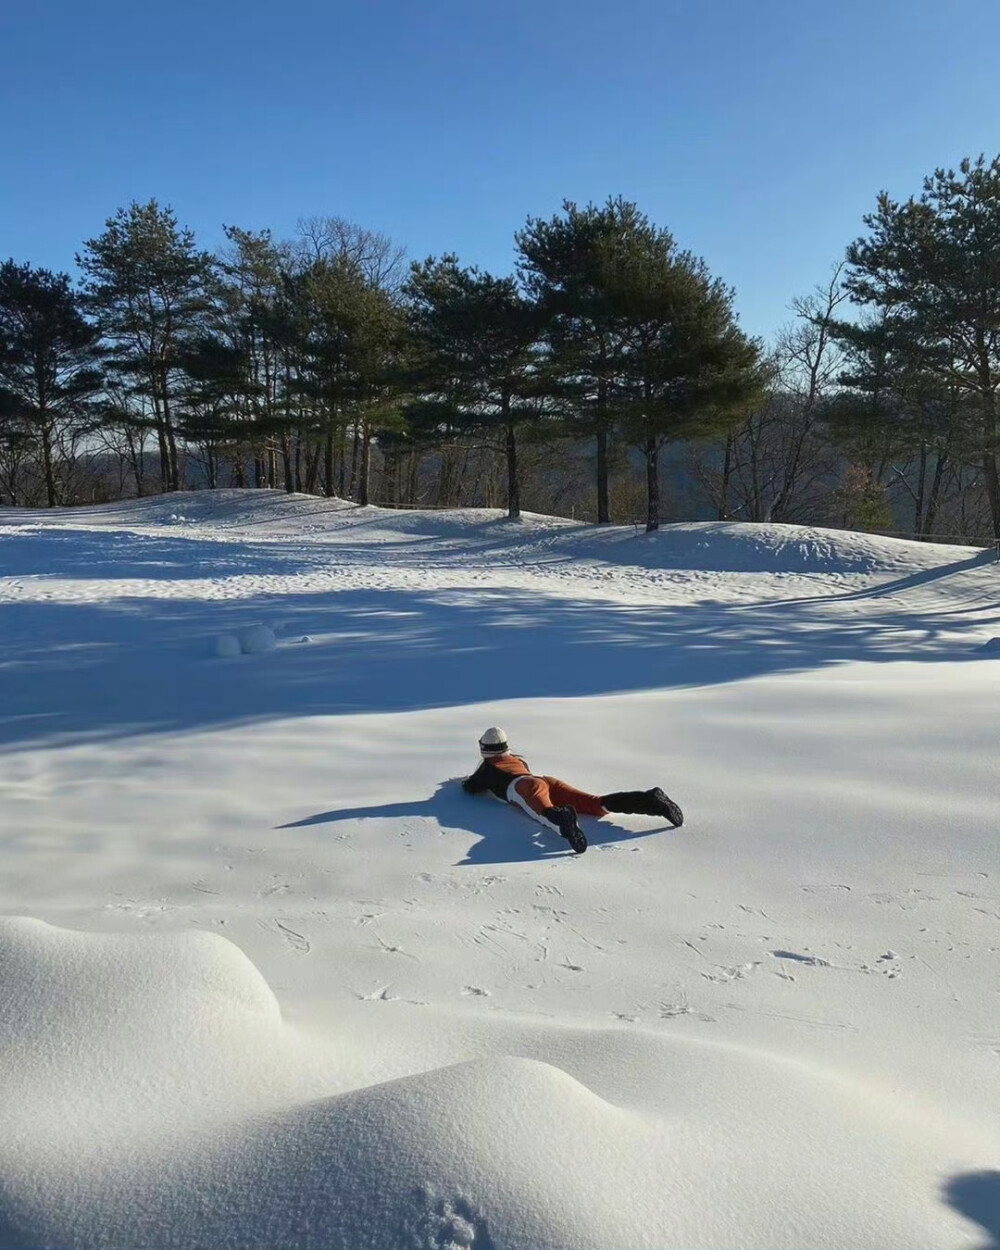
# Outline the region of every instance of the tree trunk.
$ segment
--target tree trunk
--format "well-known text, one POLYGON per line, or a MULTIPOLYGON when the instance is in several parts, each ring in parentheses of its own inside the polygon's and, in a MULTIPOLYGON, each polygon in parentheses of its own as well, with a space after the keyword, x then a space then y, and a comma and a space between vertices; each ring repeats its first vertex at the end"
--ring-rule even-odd
POLYGON ((515 520, 520 518, 520 504, 515 424, 510 418, 510 395, 505 390, 501 396, 501 407, 506 426, 506 438, 505 443, 507 474, 507 499, 508 519, 515 520))
POLYGON ((262 457, 258 454, 254 455, 254 483, 256 488, 259 489, 265 485, 264 464, 262 457))
POLYGON ((734 435, 728 434, 726 440, 718 514, 718 520, 723 521, 728 519, 728 499, 732 473, 732 464, 734 445, 734 435))
POLYGON ((51 432, 51 426, 42 426, 41 433, 46 491, 48 507, 54 508, 57 503, 52 457, 51 432))
POLYGON ((154 392, 153 398, 155 423, 156 427, 160 460, 160 475, 161 491, 165 493, 170 490, 170 472, 169 453, 166 435, 166 430, 158 398, 154 392))
POLYGON ((282 436, 281 443, 282 462, 283 462, 284 485, 286 493, 293 494, 294 486, 292 471, 291 451, 289 435, 286 431, 282 436))
POLYGON ((925 483, 927 468, 927 443, 922 440, 920 444, 919 457, 919 465, 917 487, 914 500, 914 531, 919 536, 923 536, 926 532, 925 528, 924 503, 925 483))
MULTIPOLYGON (((994 539, 1000 541, 1000 473, 998 473, 998 456, 1000 456, 1000 435, 998 429, 996 398, 992 385, 993 381, 988 362, 985 362, 981 370, 983 410, 983 465, 986 489, 990 509, 994 539)), ((981 354, 985 357, 985 349, 981 347, 981 354)))
POLYGON ((446 507, 450 505, 451 486, 454 464, 453 454, 450 447, 446 447, 441 450, 439 463, 436 498, 438 506, 446 507))
POLYGON ((332 422, 328 422, 324 446, 324 493, 326 497, 333 497, 335 493, 334 484, 334 430, 332 422))
POLYGON ((305 494, 315 494, 321 450, 319 443, 313 442, 306 450, 306 463, 305 494))
POLYGON ((169 397, 166 376, 161 379, 162 389, 162 400, 163 422, 166 438, 168 463, 169 491, 180 491, 180 482, 176 438, 172 423, 169 397))
POLYGON ((645 451, 647 475, 647 498, 648 499, 646 533, 658 531, 660 524, 660 497, 658 473, 658 444, 655 434, 650 430, 647 434, 645 446, 645 451))
POLYGON ((342 424, 339 429, 337 443, 338 465, 338 485, 337 494, 342 499, 346 497, 346 426, 342 424))
POLYGON ((369 503, 371 430, 369 423, 366 418, 362 423, 361 452, 361 463, 358 487, 358 504, 366 507, 369 503))
POLYGON ((939 451, 927 503, 922 533, 926 536, 932 535, 934 531, 945 469, 949 459, 948 451, 939 451))
POLYGON ((597 520, 599 524, 610 523, 609 488, 608 437, 607 427, 603 423, 599 426, 596 433, 597 453, 596 471, 597 475, 597 520))
POLYGON ((407 502, 414 506, 417 502, 417 497, 419 486, 419 472, 421 456, 415 451, 410 451, 407 480, 407 502))
POLYGON ((301 432, 296 430, 295 439, 294 466, 294 488, 297 493, 302 493, 302 445, 301 432))
POLYGON ((145 445, 144 436, 141 431, 135 431, 135 438, 130 428, 126 424, 124 432, 125 436, 128 460, 131 467, 136 486, 137 497, 143 497, 144 491, 144 459, 145 445))
POLYGON ((987 494, 990 508, 993 532, 993 537, 1000 542, 1000 475, 998 471, 997 454, 987 449, 983 457, 983 464, 987 494))
POLYGON ((597 522, 602 525, 610 522, 607 403, 608 405, 608 381, 604 374, 606 366, 606 345, 602 335, 600 358, 600 375, 598 381, 597 404, 597 429, 596 433, 597 451, 597 522))
POLYGON ((349 493, 350 498, 354 499, 356 494, 358 457, 360 444, 360 428, 359 423, 355 420, 353 432, 353 441, 351 461, 349 493))

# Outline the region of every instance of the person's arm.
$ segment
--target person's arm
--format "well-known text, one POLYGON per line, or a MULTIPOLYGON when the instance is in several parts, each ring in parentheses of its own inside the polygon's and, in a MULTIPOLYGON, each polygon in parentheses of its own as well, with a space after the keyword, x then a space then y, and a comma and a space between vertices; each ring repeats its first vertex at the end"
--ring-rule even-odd
POLYGON ((489 787, 489 779, 487 771, 487 761, 484 760, 475 772, 464 780, 462 784, 463 790, 469 794, 477 794, 485 792, 489 787))

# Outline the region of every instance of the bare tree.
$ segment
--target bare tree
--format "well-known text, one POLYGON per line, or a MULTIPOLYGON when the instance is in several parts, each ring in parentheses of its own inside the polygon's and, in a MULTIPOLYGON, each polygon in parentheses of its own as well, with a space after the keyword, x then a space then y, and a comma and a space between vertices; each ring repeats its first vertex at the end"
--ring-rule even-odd
POLYGON ((347 260, 357 267, 367 284, 395 295, 406 280, 408 273, 405 247, 394 243, 388 236, 336 217, 328 216, 311 216, 297 221, 297 238, 291 246, 297 257, 307 264, 319 261, 347 260))
POLYGON ((815 512, 819 498, 830 490, 838 456, 826 439, 823 421, 824 404, 834 390, 842 367, 842 353, 831 333, 837 309, 847 297, 842 284, 842 263, 833 268, 829 281, 810 294, 791 302, 797 319, 780 332, 771 361, 771 383, 763 401, 748 412, 746 422, 724 440, 700 445, 691 455, 688 466, 713 500, 719 519, 788 522, 815 512))

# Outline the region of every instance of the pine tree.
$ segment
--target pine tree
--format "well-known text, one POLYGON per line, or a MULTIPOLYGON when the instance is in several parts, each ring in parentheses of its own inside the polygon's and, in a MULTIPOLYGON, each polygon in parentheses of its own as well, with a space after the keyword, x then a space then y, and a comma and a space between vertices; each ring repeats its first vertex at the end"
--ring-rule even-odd
POLYGON ((0 419, 13 438, 39 450, 48 506, 55 507, 60 501, 54 452, 59 438, 75 439, 94 424, 93 401, 100 385, 98 331, 83 316, 67 275, 9 261, 0 266, 0 419))
POLYGON ((214 281, 210 282, 211 308, 207 321, 211 336, 199 335, 193 382, 204 384, 214 365, 218 368, 217 383, 231 386, 231 405, 225 417, 236 476, 242 478, 246 456, 253 457, 256 486, 277 484, 276 453, 280 448, 285 489, 290 492, 300 485, 293 469, 292 441, 299 429, 301 416, 299 376, 300 337, 291 306, 292 260, 287 249, 275 244, 268 229, 257 232, 226 225, 224 229, 229 245, 217 262, 214 281), (232 369, 241 374, 233 386, 232 369))
POLYGON ((96 316, 101 333, 109 346, 108 367, 148 409, 159 439, 162 486, 168 490, 180 490, 177 433, 173 410, 179 384, 177 377, 178 354, 185 338, 195 334, 207 308, 206 288, 213 257, 196 249, 193 232, 179 228, 173 211, 152 200, 142 206, 134 202, 108 219, 104 233, 86 242, 77 262, 83 274, 86 306, 96 316))
POLYGON ((562 213, 546 221, 530 218, 516 237, 519 252, 518 271, 526 290, 542 312, 548 351, 544 369, 547 386, 572 433, 593 436, 596 444, 597 522, 610 522, 609 451, 613 430, 612 393, 623 368, 627 331, 613 294, 615 276, 643 233, 649 233, 649 225, 635 205, 618 197, 599 207, 589 205, 583 209, 565 200, 562 213))
POLYGON ((907 357, 914 371, 935 375, 944 387, 956 387, 970 402, 959 409, 972 417, 967 431, 975 446, 975 459, 982 469, 995 537, 1000 538, 1000 415, 996 397, 1000 379, 1000 156, 988 165, 982 156, 975 163, 964 159, 958 171, 938 169, 925 180, 921 196, 898 203, 882 192, 875 212, 863 219, 870 233, 847 248, 848 286, 854 301, 873 310, 890 314, 894 350, 907 357))
POLYGON ((647 484, 647 533, 660 528, 659 452, 665 443, 712 437, 743 420, 747 404, 763 387, 760 344, 744 335, 737 325, 732 308, 732 292, 719 279, 713 279, 703 261, 686 252, 677 253, 669 234, 645 235, 644 243, 616 272, 609 292, 625 328, 625 366, 613 401, 631 440, 645 455, 647 484))
POLYGON ((596 438, 598 522, 609 521, 608 444, 616 425, 641 449, 647 463, 647 529, 659 528, 659 451, 664 442, 708 435, 729 425, 759 385, 759 347, 739 331, 732 311, 732 291, 710 276, 702 260, 678 251, 670 232, 654 226, 636 205, 619 197, 582 210, 567 200, 562 213, 545 222, 531 218, 516 238, 520 253, 519 273, 545 316, 548 350, 545 372, 555 393, 575 418, 573 426, 596 438))
POLYGON ((507 469, 507 511, 511 520, 520 517, 520 480, 518 462, 518 427, 539 420, 543 411, 539 382, 537 349, 541 326, 539 308, 521 295, 514 277, 500 278, 474 268, 462 268, 453 254, 414 265, 405 291, 409 300, 414 349, 412 382, 454 426, 500 432, 507 469))
POLYGON ((304 328, 303 361, 305 393, 312 402, 324 436, 325 478, 327 494, 334 494, 333 470, 335 441, 341 444, 341 473, 345 473, 346 448, 344 441, 348 428, 353 432, 350 479, 342 489, 364 506, 369 502, 372 442, 381 426, 396 424, 402 381, 398 361, 404 324, 402 312, 388 291, 373 282, 353 258, 342 254, 331 260, 315 260, 300 277, 304 328))

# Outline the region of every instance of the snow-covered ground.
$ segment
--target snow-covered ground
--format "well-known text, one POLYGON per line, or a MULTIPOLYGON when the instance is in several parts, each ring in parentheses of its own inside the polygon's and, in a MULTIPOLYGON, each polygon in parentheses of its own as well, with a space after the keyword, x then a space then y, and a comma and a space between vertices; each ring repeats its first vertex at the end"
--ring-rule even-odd
POLYGON ((400 513, 274 493, 224 490, 64 512, 0 511, 0 1241, 6 1247, 446 1247, 917 1250, 999 1246, 996 774, 1000 568, 987 552, 776 525, 681 524, 653 536, 535 516, 513 524, 492 512, 400 513), (580 858, 512 808, 464 795, 455 781, 477 765, 476 738, 499 723, 534 767, 596 792, 661 784, 687 812, 680 831, 637 816, 584 822, 592 848, 580 858))

